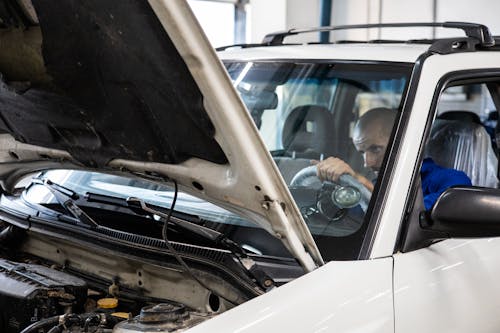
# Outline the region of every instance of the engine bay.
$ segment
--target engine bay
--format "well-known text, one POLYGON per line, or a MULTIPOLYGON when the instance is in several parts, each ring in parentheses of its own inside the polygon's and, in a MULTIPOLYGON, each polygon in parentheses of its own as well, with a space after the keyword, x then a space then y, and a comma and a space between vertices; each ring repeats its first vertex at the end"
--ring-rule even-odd
POLYGON ((170 332, 177 332, 190 327, 212 316, 191 310, 185 306, 174 302, 143 305, 148 302, 139 302, 120 297, 117 284, 110 286, 108 293, 116 295, 105 297, 103 292, 89 288, 87 282, 82 279, 59 270, 55 266, 49 267, 38 264, 26 263, 0 259, 0 305, 3 310, 0 319, 0 331, 8 333, 23 332, 127 332, 165 331, 170 332), (134 313, 140 314, 134 318, 134 313))
MULTIPOLYGON (((0 263, 0 306, 3 310, 0 319, 0 331, 8 333, 105 332, 181 332, 228 309, 233 305, 184 276, 182 270, 145 260, 140 260, 121 253, 96 249, 92 252, 82 244, 78 245, 59 239, 20 230, 10 225, 1 232, 0 241, 2 247, 0 263)), ((236 296, 237 291, 223 281, 216 281, 220 286, 218 292, 240 304, 248 298, 244 295, 236 296)), ((206 280, 215 282, 218 278, 206 272, 206 280)))
MULTIPOLYGON (((160 215, 164 213, 154 205, 133 206, 139 199, 124 199, 88 193, 78 201, 71 201, 77 207, 84 207, 88 215, 87 220, 99 223, 91 224, 68 215, 63 204, 44 199, 38 204, 36 198, 45 187, 32 179, 29 187, 11 195, 1 195, 0 201, 0 281, 9 281, 0 285, 0 305, 15 304, 0 317, 0 332, 44 333, 65 332, 181 332, 266 292, 303 274, 303 270, 293 258, 278 256, 283 251, 268 240, 270 236, 263 230, 249 226, 237 226, 196 219, 193 215, 175 212, 172 218, 175 223, 164 222, 160 215), (201 229, 216 236, 210 238, 192 230, 201 229), (164 225, 168 225, 168 238, 162 234, 164 225), (266 253, 254 253, 254 245, 266 253), (231 237, 216 230, 217 226, 231 237), (246 244, 249 250, 243 248, 238 244, 246 244), (148 214, 147 209, 158 214, 148 214)), ((70 201, 69 197, 60 201, 64 203, 70 201)))

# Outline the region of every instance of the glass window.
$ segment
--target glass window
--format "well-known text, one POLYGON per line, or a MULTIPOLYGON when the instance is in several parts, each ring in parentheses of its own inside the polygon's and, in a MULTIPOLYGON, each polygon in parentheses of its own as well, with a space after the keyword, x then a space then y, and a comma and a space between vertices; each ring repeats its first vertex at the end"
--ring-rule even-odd
POLYGON ((394 122, 397 116, 408 79, 410 67, 402 65, 353 64, 314 62, 291 62, 283 61, 224 62, 235 86, 251 115, 298 205, 307 224, 325 258, 348 259, 357 257, 366 230, 365 217, 377 177, 382 165, 394 122), (344 168, 338 172, 344 176, 334 173, 336 168, 344 168), (353 177, 345 177, 346 173, 353 177))
POLYGON ((421 177, 425 208, 429 210, 443 192, 451 186, 464 185, 471 185, 485 187, 498 187, 498 151, 495 137, 498 115, 489 89, 496 87, 497 83, 475 83, 473 84, 455 84, 448 87, 442 92, 437 105, 437 115, 432 124, 430 135, 426 144, 421 172, 421 177))

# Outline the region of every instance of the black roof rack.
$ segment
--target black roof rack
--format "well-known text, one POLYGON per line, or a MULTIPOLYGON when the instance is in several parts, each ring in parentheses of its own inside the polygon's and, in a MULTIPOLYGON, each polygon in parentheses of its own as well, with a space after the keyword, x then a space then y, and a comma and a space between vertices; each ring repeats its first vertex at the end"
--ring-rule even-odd
POLYGON ((357 29, 382 28, 396 28, 419 27, 437 27, 459 29, 463 30, 466 36, 477 40, 480 47, 491 47, 495 45, 495 40, 491 34, 487 26, 481 24, 465 22, 446 22, 438 23, 434 22, 428 23, 419 23, 391 23, 369 24, 346 25, 334 26, 327 26, 315 28, 301 29, 292 29, 284 31, 272 33, 265 36, 262 42, 262 45, 282 45, 286 37, 305 33, 357 29))
POLYGON ((265 44, 259 43, 242 43, 240 44, 235 44, 224 46, 218 47, 214 49, 217 51, 223 51, 229 48, 237 47, 244 48, 249 48, 262 46, 266 46, 265 44))

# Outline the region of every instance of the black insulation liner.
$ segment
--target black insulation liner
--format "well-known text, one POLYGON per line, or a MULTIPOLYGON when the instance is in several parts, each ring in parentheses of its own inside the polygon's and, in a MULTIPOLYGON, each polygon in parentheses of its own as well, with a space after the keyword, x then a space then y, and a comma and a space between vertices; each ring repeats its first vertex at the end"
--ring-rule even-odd
POLYGON ((0 127, 14 135, 19 141, 51 148, 68 150, 75 159, 87 166, 102 167, 112 159, 120 158, 165 163, 179 163, 191 157, 196 157, 220 164, 228 163, 226 157, 214 138, 215 130, 203 107, 203 97, 187 67, 146 0, 59 0, 33 0, 40 23, 43 38, 42 53, 47 72, 54 79, 50 87, 34 87, 22 93, 16 92, 3 83, 0 88, 0 127))

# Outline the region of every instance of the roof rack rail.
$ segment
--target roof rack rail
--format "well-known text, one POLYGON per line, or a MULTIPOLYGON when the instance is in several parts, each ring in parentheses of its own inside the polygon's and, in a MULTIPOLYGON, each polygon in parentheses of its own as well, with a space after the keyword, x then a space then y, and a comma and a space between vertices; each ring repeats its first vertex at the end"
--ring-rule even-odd
POLYGON ((215 48, 216 51, 223 51, 227 49, 236 47, 245 48, 249 48, 262 46, 266 46, 265 44, 257 43, 242 43, 238 44, 235 44, 223 46, 215 48))
POLYGON ((473 38, 478 40, 481 47, 490 47, 495 45, 495 40, 487 26, 481 24, 465 22, 444 22, 440 23, 434 22, 427 23, 421 22, 415 23, 391 23, 369 24, 346 25, 334 26, 327 26, 314 28, 300 29, 293 29, 272 33, 265 36, 262 42, 263 45, 282 45, 285 37, 305 33, 331 31, 355 29, 384 28, 396 28, 419 27, 437 27, 459 29, 463 30, 467 37, 473 38))

